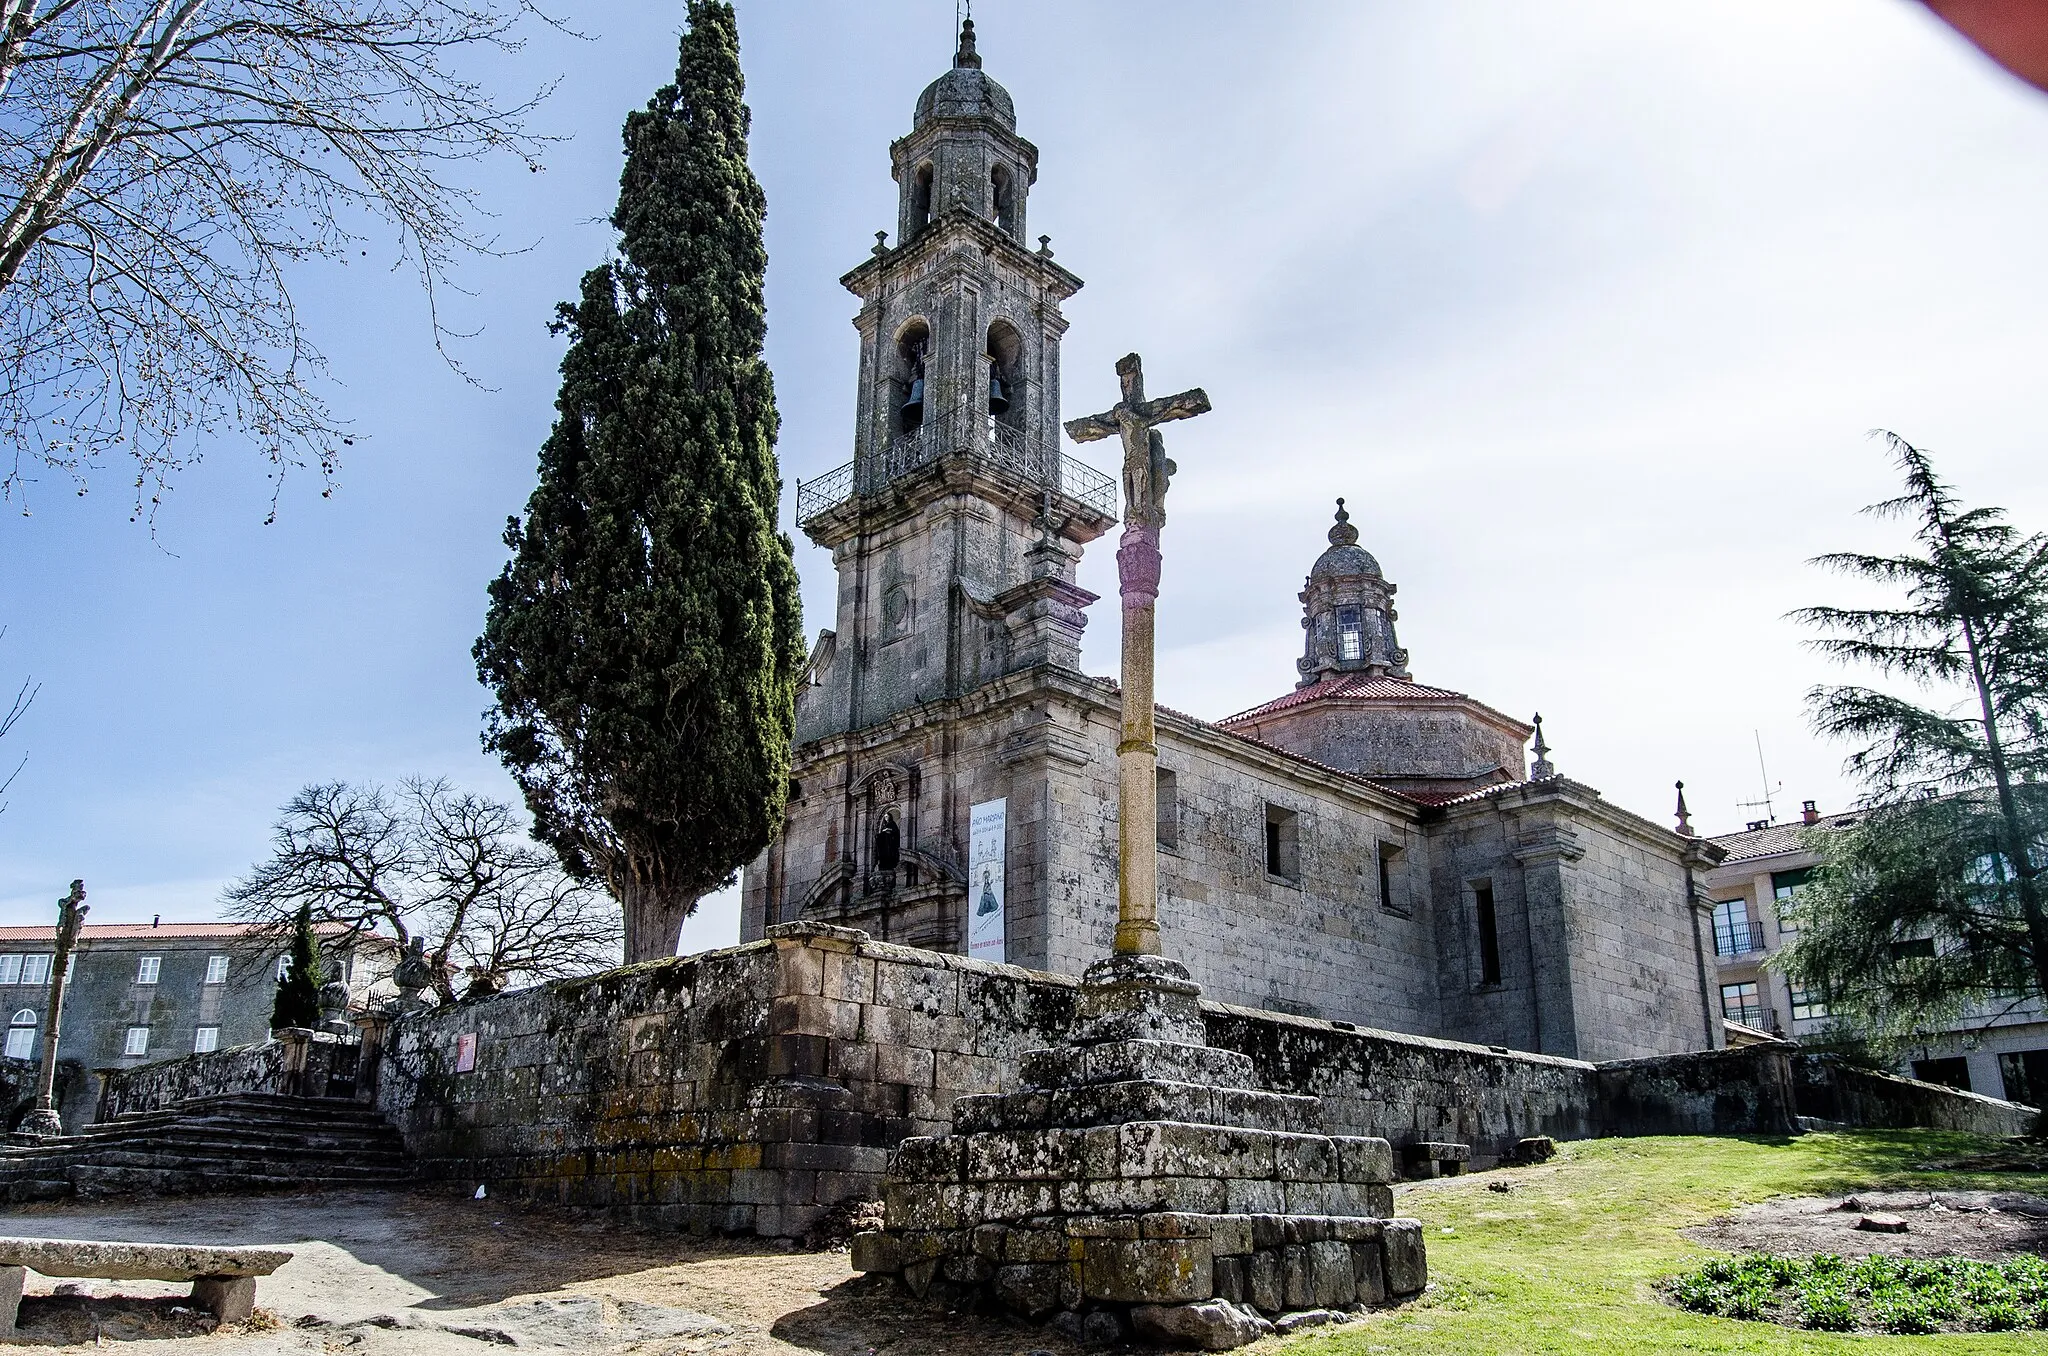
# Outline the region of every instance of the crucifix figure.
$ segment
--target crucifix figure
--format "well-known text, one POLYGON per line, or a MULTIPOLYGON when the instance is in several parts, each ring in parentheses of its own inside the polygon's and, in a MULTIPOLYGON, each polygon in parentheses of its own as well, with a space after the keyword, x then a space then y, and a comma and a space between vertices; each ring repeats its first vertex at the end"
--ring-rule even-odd
POLYGON ((1119 909, 1114 948, 1118 955, 1160 955, 1161 951, 1157 913, 1157 756, 1154 699, 1154 616, 1161 573, 1160 532, 1165 520, 1164 499, 1177 466, 1168 458, 1157 425, 1210 412, 1208 396, 1199 388, 1154 400, 1145 399, 1141 358, 1134 352, 1116 363, 1123 399, 1106 413, 1067 421, 1064 430, 1078 443, 1120 436, 1124 452, 1125 523, 1117 556, 1122 607, 1122 716, 1119 746, 1119 909))

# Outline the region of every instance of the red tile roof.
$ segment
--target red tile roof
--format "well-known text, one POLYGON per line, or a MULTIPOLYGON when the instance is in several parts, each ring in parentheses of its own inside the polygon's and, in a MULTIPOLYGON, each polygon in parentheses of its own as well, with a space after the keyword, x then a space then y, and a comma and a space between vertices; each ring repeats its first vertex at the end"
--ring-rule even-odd
POLYGON ((1326 679, 1310 687, 1301 688, 1264 704, 1225 718, 1217 723, 1226 726, 1332 698, 1370 701, 1444 703, 1471 701, 1466 694, 1419 684, 1408 680, 1354 673, 1326 679))
POLYGON ((1821 816, 1812 827, 1798 821, 1712 837, 1711 841, 1728 850, 1723 864, 1795 853, 1805 850, 1802 837, 1809 828, 1844 828, 1855 823, 1861 817, 1857 811, 1821 816))
MULTIPOLYGON (((81 929, 81 941, 162 938, 228 938, 241 937, 264 930, 264 925, 245 922, 218 922, 146 924, 85 924, 81 929)), ((0 944, 26 942, 54 942, 55 926, 0 926, 0 944)), ((331 924, 317 928, 323 934, 347 932, 346 926, 331 924)))

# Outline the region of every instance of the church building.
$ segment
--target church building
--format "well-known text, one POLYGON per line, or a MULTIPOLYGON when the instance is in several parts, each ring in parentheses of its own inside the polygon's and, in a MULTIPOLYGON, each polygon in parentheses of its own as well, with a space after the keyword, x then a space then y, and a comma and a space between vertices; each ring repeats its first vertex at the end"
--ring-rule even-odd
MULTIPOLYGON (((897 236, 841 280, 859 299, 859 397, 853 461, 797 489, 798 526, 832 556, 838 579, 836 624, 819 635, 799 698, 794 784, 783 834, 744 872, 742 940, 797 919, 859 927, 877 939, 1074 975, 1108 951, 1116 917, 1118 684, 1080 671, 1080 639, 1096 598, 1074 582, 1082 552, 1118 524, 1117 483, 1064 451, 1060 439, 1061 305, 1083 286, 1026 227, 1038 151, 1018 134, 1011 95, 982 71, 969 21, 952 67, 918 97, 911 131, 890 148, 901 203, 897 236)), ((1306 641, 1293 691, 1222 721, 1158 712, 1159 911, 1164 944, 1214 1000, 1384 1029, 1598 1061, 1719 1046, 1710 902, 1697 882, 1719 850, 1613 806, 1548 763, 1540 729, 1460 693, 1415 682, 1396 636, 1395 591, 1340 502, 1299 598, 1306 641)))

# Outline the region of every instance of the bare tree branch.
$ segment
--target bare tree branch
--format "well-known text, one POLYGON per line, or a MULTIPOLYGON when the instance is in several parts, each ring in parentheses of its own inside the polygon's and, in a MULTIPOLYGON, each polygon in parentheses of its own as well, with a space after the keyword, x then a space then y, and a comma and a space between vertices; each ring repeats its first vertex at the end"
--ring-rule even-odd
MULTIPOLYGON (((4 739, 26 713, 40 691, 40 686, 33 683, 32 679, 24 678, 6 710, 0 714, 0 739, 4 739)), ((4 796, 27 762, 24 755, 0 782, 0 796, 4 796)), ((5 800, 0 800, 0 813, 4 813, 7 807, 5 800)), ((0 626, 0 639, 4 639, 7 629, 0 626)))
POLYGON ((422 283, 437 344, 452 338, 438 301, 458 258, 499 247, 478 225, 474 194, 452 182, 448 166, 506 152, 537 171, 543 141, 525 123, 545 91, 506 103, 457 70, 472 50, 518 51, 525 19, 553 23, 527 0, 0 0, 0 448, 0 495, 13 498, 40 467, 63 471, 80 484, 111 455, 131 460, 138 514, 157 504, 172 475, 223 435, 241 435, 268 461, 274 483, 289 469, 315 466, 330 492, 348 432, 321 396, 327 365, 304 331, 286 283, 293 264, 357 257, 373 231, 390 234, 422 283))
POLYGON ((423 938, 444 1002, 464 993, 493 993, 517 984, 592 972, 619 963, 622 941, 620 911, 601 890, 566 876, 553 853, 529 840, 511 806, 439 781, 415 778, 395 789, 334 783, 307 786, 286 805, 273 832, 273 855, 223 894, 232 915, 265 925, 266 936, 288 933, 299 907, 309 906, 315 923, 348 937, 385 936, 402 948, 415 936, 423 938))

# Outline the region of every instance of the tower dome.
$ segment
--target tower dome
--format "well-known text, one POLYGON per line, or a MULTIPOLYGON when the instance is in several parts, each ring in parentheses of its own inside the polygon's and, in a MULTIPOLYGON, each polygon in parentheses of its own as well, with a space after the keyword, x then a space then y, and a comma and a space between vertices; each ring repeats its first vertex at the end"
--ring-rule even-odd
POLYGON ((1329 546, 1314 563, 1299 598, 1304 608, 1305 649, 1298 666, 1301 687, 1308 687, 1342 674, 1361 674, 1368 677, 1408 678, 1407 652, 1399 647, 1394 626, 1397 616, 1392 604, 1395 586, 1386 581, 1378 561, 1358 544, 1359 533, 1339 497, 1333 526, 1328 531, 1329 546))
POLYGON ((980 58, 977 52, 973 23, 970 18, 963 23, 953 68, 925 88, 917 102, 914 115, 914 128, 921 128, 936 118, 985 118, 997 122, 1006 130, 1015 132, 1016 118, 1012 97, 1005 89, 982 71, 980 58))

